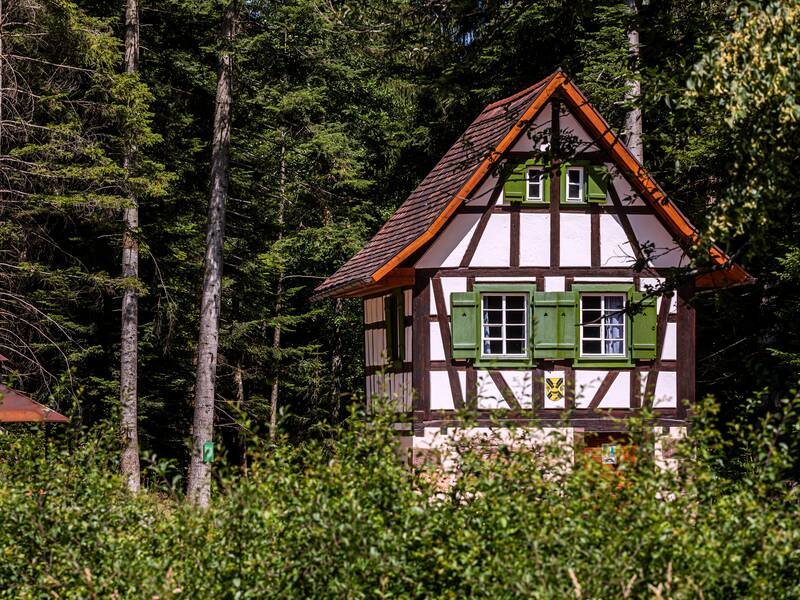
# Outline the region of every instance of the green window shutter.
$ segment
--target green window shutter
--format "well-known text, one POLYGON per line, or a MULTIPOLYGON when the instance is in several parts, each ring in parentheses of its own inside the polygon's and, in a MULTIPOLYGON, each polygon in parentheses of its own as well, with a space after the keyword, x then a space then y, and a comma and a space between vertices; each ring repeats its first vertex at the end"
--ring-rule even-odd
POLYGON ((518 163, 514 164, 507 176, 504 186, 504 203, 514 203, 524 201, 525 197, 526 173, 526 163, 518 163))
POLYGON ((533 318, 533 342, 534 358, 574 358, 576 350, 576 326, 577 292, 536 292, 533 296, 534 309, 533 318))
MULTIPOLYGON (((632 316, 632 359, 656 359, 657 339, 657 327, 656 298, 651 296, 646 298, 642 292, 632 292, 629 297, 629 302, 636 305, 637 312, 632 316)), ((667 297, 662 301, 670 301, 667 297)))
POLYGON ((585 167, 586 192, 585 190, 586 198, 590 203, 605 203, 609 174, 606 168, 600 165, 593 165, 585 167))
POLYGON ((453 358, 477 358, 479 353, 480 327, 478 315, 479 311, 479 292, 453 292, 450 297, 452 332, 452 350, 453 358))

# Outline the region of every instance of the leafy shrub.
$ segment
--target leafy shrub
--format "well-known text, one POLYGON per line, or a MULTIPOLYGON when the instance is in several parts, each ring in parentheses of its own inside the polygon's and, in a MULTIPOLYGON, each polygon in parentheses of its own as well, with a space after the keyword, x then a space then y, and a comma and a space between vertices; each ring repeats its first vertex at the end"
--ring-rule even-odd
POLYGON ((792 433, 794 406, 787 402, 785 415, 764 429, 740 430, 749 463, 733 472, 719 469, 721 436, 700 419, 691 436, 679 445, 680 469, 668 471, 653 467, 651 432, 642 422, 630 423, 640 454, 615 473, 577 454, 560 444, 523 451, 518 446, 492 449, 480 444, 458 444, 458 478, 444 490, 427 469, 412 471, 400 464, 392 424, 353 419, 328 442, 312 442, 296 448, 284 444, 255 459, 246 477, 227 471, 219 477, 212 507, 206 512, 191 511, 175 493, 151 490, 133 498, 125 493, 116 471, 114 437, 102 431, 87 432, 77 440, 44 440, 40 434, 9 433, 0 437, 0 597, 119 598, 407 597, 670 598, 795 598, 800 596, 800 518, 795 489, 782 478, 781 441, 792 433))

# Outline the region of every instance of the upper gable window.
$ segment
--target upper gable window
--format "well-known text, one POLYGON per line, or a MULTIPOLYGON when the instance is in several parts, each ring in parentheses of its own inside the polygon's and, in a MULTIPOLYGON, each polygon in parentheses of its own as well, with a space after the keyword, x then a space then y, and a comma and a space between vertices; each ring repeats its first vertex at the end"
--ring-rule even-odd
POLYGON ((583 167, 569 167, 566 171, 567 180, 566 193, 566 200, 570 202, 584 202, 584 171, 583 167))
POLYGON ((544 172, 541 167, 527 169, 527 175, 526 200, 540 202, 544 200, 544 172))

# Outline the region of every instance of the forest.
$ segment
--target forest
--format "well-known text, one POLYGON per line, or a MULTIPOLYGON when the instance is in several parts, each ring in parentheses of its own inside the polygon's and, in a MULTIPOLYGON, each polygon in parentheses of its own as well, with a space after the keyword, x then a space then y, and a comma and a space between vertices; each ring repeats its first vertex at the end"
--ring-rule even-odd
POLYGON ((123 1, 0 0, 0 349, 4 382, 69 417, 66 427, 8 426, 0 439, 0 597, 626 597, 797 597, 800 518, 796 484, 800 462, 800 217, 795 214, 800 196, 800 1, 695 0, 359 0, 131 0, 123 1), (560 67, 617 130, 630 110, 641 109, 644 165, 703 235, 689 269, 702 269, 706 247, 715 243, 755 278, 752 284, 698 293, 697 397, 702 399, 682 470, 654 475, 642 459, 621 488, 596 468, 571 477, 555 465, 564 457, 512 456, 494 466, 465 450, 466 475, 438 506, 429 479, 410 476, 392 457, 390 424, 363 424, 362 304, 359 299, 313 300, 314 289, 367 242, 485 106, 540 81, 560 67), (212 473, 193 464, 192 435, 212 427, 216 456, 212 473), (608 492, 608 504, 591 500, 590 489, 608 492), (639 52, 630 53, 629 32, 639 35, 639 52))

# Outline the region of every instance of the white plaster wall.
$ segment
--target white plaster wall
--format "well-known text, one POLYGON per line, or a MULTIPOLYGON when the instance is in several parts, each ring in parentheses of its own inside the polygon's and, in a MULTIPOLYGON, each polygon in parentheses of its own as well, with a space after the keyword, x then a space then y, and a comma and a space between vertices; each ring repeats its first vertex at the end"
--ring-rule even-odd
MULTIPOLYGON (((606 375, 608 371, 576 369, 575 374, 575 402, 576 408, 588 408, 595 394, 606 375)), ((624 370, 617 377, 606 395, 600 404, 598 408, 630 408, 630 373, 624 370)))
POLYGON ((491 197, 497 187, 500 173, 499 171, 493 171, 470 196, 465 203, 470 206, 487 206, 491 200, 491 197))
POLYGON ((441 361, 445 360, 445 355, 441 337, 440 328, 438 322, 431 322, 430 325, 429 341, 430 347, 430 358, 434 361, 441 361))
POLYGON ((606 395, 600 403, 598 407, 602 409, 615 408, 630 408, 630 371, 621 371, 617 377, 606 395))
POLYGON ((561 292, 565 291, 566 285, 566 281, 564 276, 555 276, 551 277, 544 277, 544 291, 549 292, 561 292))
MULTIPOLYGON (((467 281, 466 277, 442 277, 441 282, 447 314, 450 315, 450 294, 454 292, 465 292, 466 290, 467 281)), ((437 314, 435 299, 433 292, 433 287, 429 284, 428 286, 430 295, 429 304, 430 314, 433 315, 437 314)))
MULTIPOLYGON (((430 406, 431 410, 455 410, 447 371, 432 371, 429 373, 430 389, 430 406)), ((459 371, 458 375, 463 398, 463 390, 465 389, 466 375, 464 371, 459 371)))
POLYGON ((550 215, 537 213, 520 213, 520 266, 549 266, 550 262, 550 215))
POLYGON ((560 213, 560 263, 561 267, 576 266, 591 266, 591 232, 590 215, 586 213, 560 213))
POLYGON ((645 206, 646 202, 641 197, 638 193, 633 191, 633 189, 628 182, 620 173, 618 169, 609 165, 612 178, 612 182, 619 196, 623 206, 645 206))
POLYGON ((456 214, 447 225, 415 265, 418 268, 458 267, 480 219, 481 214, 456 214))
POLYGON ((560 131, 565 143, 569 144, 572 148, 572 144, 576 144, 575 153, 581 152, 594 151, 598 149, 592 137, 589 133, 572 113, 565 109, 560 113, 560 131))
POLYGON ((477 375, 477 389, 476 393, 477 405, 478 409, 508 409, 510 408, 503 398, 502 395, 487 372, 478 370, 477 375))
POLYGON ((658 377, 653 402, 653 408, 677 408, 677 374, 674 372, 660 372, 658 377))
POLYGON ((653 243, 655 248, 651 262, 655 267, 676 267, 685 264, 685 258, 682 252, 675 242, 671 235, 661 224, 655 216, 649 215, 636 215, 630 214, 629 219, 637 240, 641 246, 649 241, 653 243))
POLYGON ((489 219, 469 266, 476 267, 509 267, 510 249, 510 214, 492 214, 489 219))
MULTIPOLYGON (((511 408, 505 400, 487 371, 478 369, 477 376, 477 404, 479 409, 511 408)), ((530 409, 532 405, 532 376, 530 370, 504 370, 499 371, 514 394, 522 409, 530 409)))
POLYGON ((520 135, 518 139, 511 147, 511 152, 523 152, 527 153, 533 151, 535 145, 537 150, 541 151, 541 147, 542 139, 549 140, 551 129, 551 119, 552 111, 550 102, 547 102, 535 116, 528 129, 520 135))
POLYGON ((663 360, 676 360, 677 356, 677 323, 668 323, 666 327, 662 357, 663 360))
POLYGON ((630 267, 635 261, 635 254, 629 243, 626 235, 617 215, 600 214, 600 264, 604 267, 630 267))

